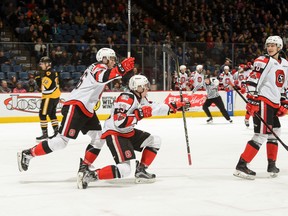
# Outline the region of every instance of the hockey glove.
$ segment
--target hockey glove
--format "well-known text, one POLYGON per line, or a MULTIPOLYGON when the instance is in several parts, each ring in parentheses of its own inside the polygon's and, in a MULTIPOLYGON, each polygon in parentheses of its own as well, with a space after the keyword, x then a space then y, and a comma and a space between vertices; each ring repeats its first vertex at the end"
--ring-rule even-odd
POLYGON ((238 80, 234 80, 234 85, 238 86, 239 85, 239 81, 238 80))
POLYGON ((141 108, 137 108, 139 109, 134 110, 134 114, 137 120, 139 121, 144 118, 147 118, 152 116, 152 107, 148 106, 144 106, 141 108))
POLYGON ((246 108, 249 114, 254 117, 255 113, 257 113, 259 110, 260 101, 257 99, 258 98, 251 95, 247 95, 247 99, 248 103, 246 104, 246 108))
POLYGON ((124 59, 122 62, 117 65, 118 71, 121 76, 123 76, 128 72, 134 68, 134 64, 135 58, 131 57, 124 59))
POLYGON ((287 114, 288 110, 288 102, 287 100, 283 100, 282 102, 281 100, 281 105, 279 109, 278 110, 276 115, 279 117, 285 116, 287 114))
POLYGON ((170 102, 168 105, 170 108, 170 112, 175 113, 177 112, 177 110, 183 107, 186 109, 189 109, 187 108, 191 107, 191 103, 188 101, 183 102, 179 101, 172 101, 174 102, 170 102))
POLYGON ((242 87, 240 90, 241 94, 245 94, 246 92, 246 88, 242 87))

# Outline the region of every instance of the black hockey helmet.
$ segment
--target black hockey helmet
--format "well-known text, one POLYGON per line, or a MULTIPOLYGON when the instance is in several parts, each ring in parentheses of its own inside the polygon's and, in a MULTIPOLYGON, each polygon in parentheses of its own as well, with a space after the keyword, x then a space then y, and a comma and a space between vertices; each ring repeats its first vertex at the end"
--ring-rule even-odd
POLYGON ((39 63, 50 63, 51 64, 52 63, 51 59, 47 56, 43 56, 40 60, 39 63))

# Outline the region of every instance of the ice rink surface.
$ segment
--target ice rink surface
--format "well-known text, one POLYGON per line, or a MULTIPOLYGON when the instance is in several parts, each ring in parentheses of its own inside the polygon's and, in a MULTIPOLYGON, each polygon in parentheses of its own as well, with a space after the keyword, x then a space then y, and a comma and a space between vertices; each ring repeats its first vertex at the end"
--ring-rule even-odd
MULTIPOLYGON (((1 137, 0 148, 0 216, 70 216, 86 215, 113 216, 244 216, 278 216, 287 215, 288 209, 288 153, 279 143, 279 151, 277 164, 281 171, 277 178, 269 178, 266 172, 267 163, 266 154, 266 146, 262 146, 258 154, 252 162, 250 168, 257 172, 257 178, 253 181, 240 179, 233 176, 235 166, 247 142, 253 135, 252 127, 246 128, 244 124, 244 117, 233 117, 233 124, 228 123, 223 117, 215 117, 213 124, 206 124, 206 118, 187 118, 187 122, 192 159, 192 166, 188 166, 185 137, 182 118, 172 119, 146 119, 139 122, 138 128, 160 136, 162 140, 162 146, 154 162, 148 170, 157 175, 157 182, 150 184, 135 184, 132 177, 114 181, 104 181, 92 182, 86 190, 77 190, 76 185, 76 175, 79 164, 79 158, 83 156, 86 146, 89 142, 89 138, 81 134, 77 140, 71 140, 67 148, 32 160, 28 171, 20 173, 18 169, 16 155, 17 151, 31 147, 36 144, 35 137, 41 134, 39 123, 6 124, 0 124, 1 137)), ((94 166, 98 168, 113 163, 112 157, 105 144, 94 166)), ((288 145, 288 117, 282 117, 282 140, 288 145)))

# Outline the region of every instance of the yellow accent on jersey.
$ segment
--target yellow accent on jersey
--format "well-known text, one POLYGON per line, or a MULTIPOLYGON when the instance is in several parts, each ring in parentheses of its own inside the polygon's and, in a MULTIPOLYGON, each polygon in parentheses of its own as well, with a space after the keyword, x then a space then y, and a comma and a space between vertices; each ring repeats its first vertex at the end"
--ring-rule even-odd
POLYGON ((99 100, 95 106, 94 107, 95 112, 96 111, 100 108, 100 104, 101 104, 99 100))

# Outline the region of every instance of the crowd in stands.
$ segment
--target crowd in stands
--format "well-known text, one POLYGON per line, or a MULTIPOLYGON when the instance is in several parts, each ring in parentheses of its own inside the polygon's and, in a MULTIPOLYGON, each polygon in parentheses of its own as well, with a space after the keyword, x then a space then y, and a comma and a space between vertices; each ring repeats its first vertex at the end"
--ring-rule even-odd
MULTIPOLYGON (((283 38, 284 46, 283 50, 287 51, 288 41, 288 6, 284 0, 275 1, 271 0, 254 1, 242 0, 229 1, 211 0, 158 0, 154 1, 136 0, 131 3, 131 33, 132 53, 136 58, 136 63, 141 64, 138 54, 142 52, 141 47, 152 47, 165 44, 170 44, 178 56, 180 64, 185 64, 192 72, 198 64, 202 64, 205 70, 217 74, 221 73, 220 66, 228 56, 233 62, 230 69, 235 69, 241 64, 252 62, 255 57, 263 53, 263 44, 268 35, 278 35, 283 38)), ((127 55, 127 42, 128 38, 127 31, 128 22, 127 15, 127 0, 120 0, 94 1, 90 0, 82 1, 71 0, 51 1, 4 1, 0 3, 1 13, 0 29, 4 20, 11 27, 19 40, 25 43, 37 61, 44 55, 49 55, 58 71, 70 65, 74 66, 70 73, 65 89, 70 90, 73 86, 73 79, 79 77, 75 72, 82 72, 84 67, 95 62, 95 55, 98 49, 105 46, 115 49, 121 58, 127 55), (75 69, 81 65, 81 71, 75 69)), ((0 52, 0 63, 4 65, 6 60, 0 52)), ((159 67, 162 63, 162 56, 158 54, 157 59, 159 67)), ((156 82, 160 83, 162 71, 160 69, 156 82)), ((147 51, 144 56, 151 62, 148 56, 147 51)))

